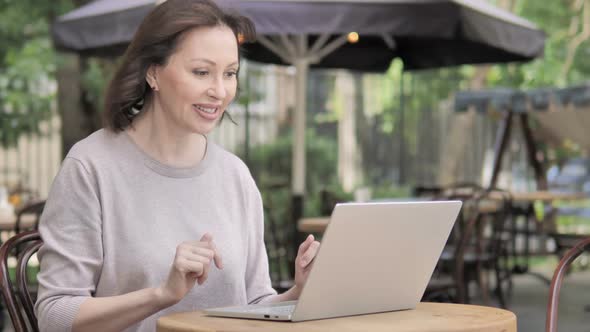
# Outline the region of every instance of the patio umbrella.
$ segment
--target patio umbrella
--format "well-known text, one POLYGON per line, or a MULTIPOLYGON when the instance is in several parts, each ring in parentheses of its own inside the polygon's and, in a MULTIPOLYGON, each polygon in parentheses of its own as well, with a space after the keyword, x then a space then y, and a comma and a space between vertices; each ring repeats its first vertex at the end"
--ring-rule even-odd
POLYGON ((562 88, 544 88, 529 90, 522 90, 505 88, 474 91, 458 91, 455 96, 455 111, 464 112, 471 108, 481 113, 504 112, 503 122, 498 128, 495 147, 493 169, 488 187, 495 187, 501 170, 503 158, 511 135, 513 121, 515 117, 520 118, 525 144, 529 158, 529 162, 534 170, 538 189, 546 189, 547 183, 544 165, 537 158, 538 142, 544 142, 559 146, 565 141, 575 142, 583 150, 590 153, 590 137, 587 133, 587 129, 590 125, 590 83, 562 88), (530 118, 535 120, 534 132, 530 124, 530 118))
MULTIPOLYGON (((309 68, 343 68, 374 72, 385 71, 395 57, 402 58, 405 70, 424 69, 465 64, 527 61, 543 54, 545 35, 535 25, 526 20, 495 7, 481 0, 230 0, 217 0, 221 6, 233 8, 254 21, 258 35, 257 43, 246 45, 246 58, 261 62, 292 65, 296 67, 296 106, 294 118, 294 130, 292 187, 295 218, 300 216, 305 188, 305 150, 304 137, 306 118, 306 82, 309 68)), ((58 18, 53 27, 53 38, 57 47, 82 53, 98 54, 106 50, 110 52, 122 49, 131 39, 137 27, 147 12, 162 1, 150 0, 97 0, 58 18)))

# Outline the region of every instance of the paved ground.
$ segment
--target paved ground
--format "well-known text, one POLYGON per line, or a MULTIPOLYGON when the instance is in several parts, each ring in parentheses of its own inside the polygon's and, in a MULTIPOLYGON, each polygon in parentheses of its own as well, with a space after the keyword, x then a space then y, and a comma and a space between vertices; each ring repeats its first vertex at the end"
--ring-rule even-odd
MULTIPOLYGON (((548 286, 536 278, 530 275, 522 275, 514 277, 514 291, 509 310, 517 314, 519 332, 539 332, 544 331, 548 293, 548 286)), ((559 322, 558 326, 560 332, 590 332, 590 312, 585 311, 585 306, 590 306, 590 270, 585 270, 572 273, 566 277, 561 293, 559 311, 559 322)), ((551 262, 537 267, 532 270, 550 278, 556 262, 551 262)), ((4 332, 13 332, 12 327, 5 327, 4 332)), ((479 302, 476 298, 474 302, 479 302)))
MULTIPOLYGON (((590 331, 590 312, 585 310, 587 306, 590 307, 590 271, 586 270, 572 273, 565 278, 561 291, 559 304, 558 321, 558 328, 560 332, 586 332, 590 331)), ((544 331, 548 293, 548 286, 537 279, 529 275, 515 276, 515 288, 512 303, 509 309, 516 313, 518 321, 518 332, 535 332, 544 331)), ((550 278, 553 272, 546 268, 536 268, 534 272, 538 272, 550 278)))

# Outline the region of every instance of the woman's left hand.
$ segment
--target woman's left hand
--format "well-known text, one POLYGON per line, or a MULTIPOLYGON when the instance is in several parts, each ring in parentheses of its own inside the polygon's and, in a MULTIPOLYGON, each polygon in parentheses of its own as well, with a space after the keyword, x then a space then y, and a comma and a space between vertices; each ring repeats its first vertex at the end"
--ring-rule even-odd
POLYGON ((306 239, 299 247, 297 256, 295 262, 295 286, 300 290, 302 289, 306 282, 309 274, 313 265, 313 261, 318 251, 320 246, 320 242, 314 240, 314 236, 310 234, 306 239))

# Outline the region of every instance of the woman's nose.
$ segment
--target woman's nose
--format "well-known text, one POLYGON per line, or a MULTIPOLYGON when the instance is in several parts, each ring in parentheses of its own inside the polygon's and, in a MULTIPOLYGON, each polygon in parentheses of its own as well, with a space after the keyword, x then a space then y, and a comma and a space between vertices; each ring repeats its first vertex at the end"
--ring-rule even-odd
POLYGON ((226 91, 222 77, 217 79, 214 79, 211 83, 211 85, 207 91, 208 96, 218 99, 224 99, 226 96, 226 91))

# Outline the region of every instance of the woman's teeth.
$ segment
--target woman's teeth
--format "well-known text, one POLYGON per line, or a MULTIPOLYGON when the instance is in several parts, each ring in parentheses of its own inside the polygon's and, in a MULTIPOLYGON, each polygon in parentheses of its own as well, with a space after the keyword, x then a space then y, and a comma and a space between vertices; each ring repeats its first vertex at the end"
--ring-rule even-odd
POLYGON ((196 105, 196 108, 201 111, 211 114, 215 113, 216 109, 217 108, 207 108, 196 105))

